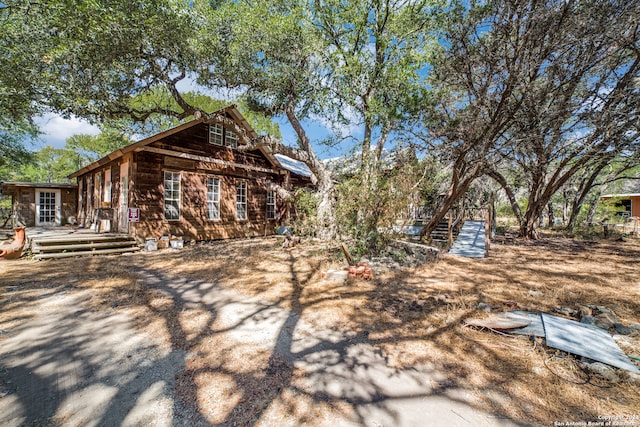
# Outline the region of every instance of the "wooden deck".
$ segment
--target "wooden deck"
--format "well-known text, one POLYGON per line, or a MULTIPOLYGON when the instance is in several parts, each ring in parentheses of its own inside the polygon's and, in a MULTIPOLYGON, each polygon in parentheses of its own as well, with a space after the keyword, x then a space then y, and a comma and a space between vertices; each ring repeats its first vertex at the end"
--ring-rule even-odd
POLYGON ((66 227, 37 227, 27 228, 27 243, 36 259, 64 258, 69 257, 114 254, 137 251, 140 249, 134 237, 127 234, 111 233, 97 233, 91 230, 64 226, 66 227))

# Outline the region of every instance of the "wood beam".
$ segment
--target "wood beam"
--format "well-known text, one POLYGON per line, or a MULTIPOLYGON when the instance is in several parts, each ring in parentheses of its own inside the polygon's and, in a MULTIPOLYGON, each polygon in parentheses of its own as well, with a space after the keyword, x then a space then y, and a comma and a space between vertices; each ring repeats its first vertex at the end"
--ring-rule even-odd
POLYGON ((144 151, 159 154, 175 157, 217 164, 226 167, 231 167, 265 173, 275 174, 279 174, 279 171, 272 169, 226 161, 210 157, 197 155, 178 151, 164 149, 155 147, 145 146, 136 151, 144 151))

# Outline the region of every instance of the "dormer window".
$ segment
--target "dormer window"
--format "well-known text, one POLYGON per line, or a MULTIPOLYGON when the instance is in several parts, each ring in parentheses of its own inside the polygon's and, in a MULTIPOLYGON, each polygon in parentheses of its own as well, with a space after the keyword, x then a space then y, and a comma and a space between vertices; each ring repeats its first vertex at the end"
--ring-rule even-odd
POLYGON ((225 145, 231 148, 237 148, 238 144, 238 137, 236 133, 231 130, 227 129, 225 129, 225 136, 226 142, 225 140, 225 145))
POLYGON ((216 124, 209 124, 209 143, 214 145, 223 146, 235 149, 238 147, 238 135, 233 131, 228 129, 224 129, 222 125, 216 124))
POLYGON ((223 129, 221 125, 215 124, 210 124, 209 127, 209 142, 210 144, 222 146, 223 144, 223 129))

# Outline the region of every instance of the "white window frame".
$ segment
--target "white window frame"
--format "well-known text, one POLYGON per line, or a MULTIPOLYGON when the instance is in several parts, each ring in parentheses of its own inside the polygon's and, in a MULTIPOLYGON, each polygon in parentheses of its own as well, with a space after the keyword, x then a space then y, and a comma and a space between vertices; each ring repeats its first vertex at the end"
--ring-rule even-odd
POLYGON ((266 216, 267 220, 275 220, 276 218, 276 192, 272 190, 268 190, 267 192, 266 207, 266 216))
POLYGON ((221 220, 220 211, 220 179, 215 177, 207 177, 207 220, 221 220))
POLYGON ((217 124, 210 124, 209 127, 209 143, 214 145, 223 146, 223 128, 221 125, 217 124))
POLYGON ((111 169, 106 169, 105 172, 104 187, 102 203, 103 202, 111 204, 112 200, 112 188, 111 173, 111 169))
POLYGON ((164 171, 164 219, 168 221, 179 221, 181 214, 181 173, 173 171, 164 171), (170 205, 176 208, 178 214, 176 218, 167 216, 167 207, 170 205), (170 192, 169 197, 168 197, 168 189, 170 192), (170 190, 167 188, 171 186, 170 190), (175 188, 177 183, 177 189, 175 188))
POLYGON ((235 149, 238 147, 238 137, 236 133, 229 129, 225 129, 225 146, 235 149))
POLYGON ((247 184, 245 181, 241 181, 236 184, 236 220, 240 221, 244 221, 248 219, 247 204, 247 184))

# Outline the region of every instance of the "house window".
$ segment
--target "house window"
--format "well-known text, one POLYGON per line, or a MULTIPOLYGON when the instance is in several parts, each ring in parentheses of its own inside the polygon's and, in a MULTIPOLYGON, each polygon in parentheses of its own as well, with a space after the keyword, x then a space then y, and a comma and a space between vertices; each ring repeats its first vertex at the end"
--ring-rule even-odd
POLYGON ((176 172, 164 172, 164 217, 168 220, 178 220, 180 217, 180 173, 176 172))
POLYGON ((111 171, 112 170, 109 169, 105 170, 105 177, 104 188, 103 199, 102 201, 106 203, 111 203, 112 197, 112 188, 111 175, 111 171))
POLYGON ((266 212, 268 221, 269 220, 274 220, 276 217, 276 195, 274 191, 268 191, 267 194, 267 205, 266 203, 267 212, 266 212))
POLYGON ((617 202, 615 206, 616 206, 616 211, 617 209, 616 215, 626 217, 631 215, 632 209, 632 200, 630 199, 625 199, 617 202))
POLYGON ((236 220, 247 220, 247 191, 246 182, 239 182, 236 187, 236 220))
POLYGON ((225 129, 225 145, 231 148, 237 148, 238 144, 238 137, 236 133, 231 130, 227 129, 225 129))
POLYGON ((215 124, 210 124, 209 127, 209 143, 212 144, 222 146, 223 144, 223 129, 221 125, 215 124))
POLYGON ((220 220, 220 180, 217 178, 207 178, 207 219, 212 220, 220 220))

